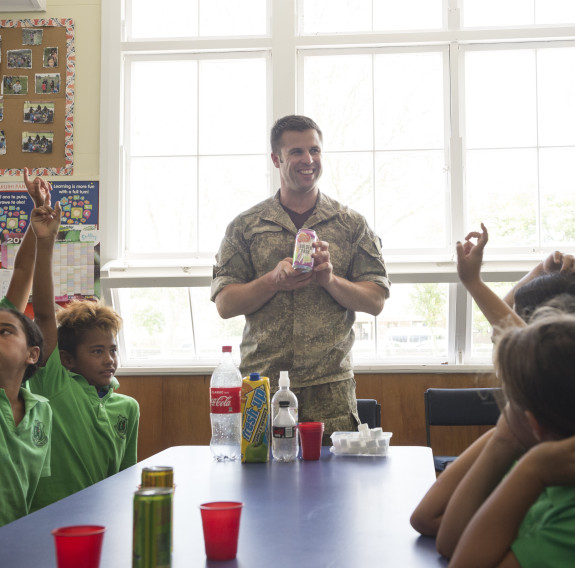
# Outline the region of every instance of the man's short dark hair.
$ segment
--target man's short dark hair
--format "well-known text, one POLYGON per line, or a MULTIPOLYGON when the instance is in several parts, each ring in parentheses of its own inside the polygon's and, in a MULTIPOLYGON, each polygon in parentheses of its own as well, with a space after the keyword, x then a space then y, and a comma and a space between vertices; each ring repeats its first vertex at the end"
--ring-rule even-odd
POLYGON ((318 133, 319 138, 323 143, 323 136, 321 131, 317 124, 311 119, 302 115, 288 115, 277 120, 272 128, 270 137, 271 149, 274 154, 279 155, 281 150, 281 138, 284 132, 289 131, 296 131, 301 132, 312 129, 318 133))

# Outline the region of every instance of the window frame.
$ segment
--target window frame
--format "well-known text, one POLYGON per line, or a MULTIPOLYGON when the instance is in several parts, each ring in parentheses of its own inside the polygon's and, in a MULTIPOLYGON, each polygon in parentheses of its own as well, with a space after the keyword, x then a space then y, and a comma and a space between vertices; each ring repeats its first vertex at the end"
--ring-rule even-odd
MULTIPOLYGON (((444 0, 444 29, 418 32, 410 32, 298 35, 297 7, 299 0, 268 1, 270 35, 253 37, 130 41, 122 39, 125 34, 124 1, 102 0, 102 76, 107 78, 101 82, 100 198, 101 260, 101 286, 104 299, 114 305, 114 290, 121 288, 176 286, 194 287, 209 285, 214 258, 200 255, 147 262, 143 259, 125 259, 125 236, 123 215, 127 201, 124 191, 126 177, 123 130, 124 84, 126 59, 156 53, 159 58, 171 53, 198 54, 215 56, 226 51, 272 53, 273 61, 269 76, 269 103, 267 120, 270 127, 274 117, 300 112, 303 88, 300 61, 305 54, 335 50, 420 50, 430 46, 435 50, 446 50, 445 64, 451 74, 445 72, 446 116, 451 116, 451 126, 446 119, 446 159, 449 166, 449 200, 451 226, 448 249, 454 251, 454 243, 466 233, 465 213, 463 118, 463 50, 514 48, 517 44, 543 46, 575 45, 575 29, 571 26, 521 26, 513 28, 460 29, 461 13, 458 0, 444 0)), ((395 363, 384 360, 359 362, 354 369, 359 372, 406 372, 421 371, 462 372, 487 370, 491 365, 468 360, 471 343, 471 299, 458 280, 454 252, 418 256, 384 253, 384 258, 393 283, 413 283, 426 282, 449 283, 448 365, 395 363)), ((540 247, 529 250, 507 249, 488 255, 481 274, 485 281, 516 281, 549 253, 551 249, 540 247)), ((195 365, 161 368, 164 373, 203 373, 212 368, 216 361, 207 360, 195 365)), ((122 374, 157 373, 158 367, 121 365, 122 374)), ((279 185, 278 171, 271 167, 269 195, 273 195, 279 185)), ((573 252, 575 247, 564 249, 573 252)))

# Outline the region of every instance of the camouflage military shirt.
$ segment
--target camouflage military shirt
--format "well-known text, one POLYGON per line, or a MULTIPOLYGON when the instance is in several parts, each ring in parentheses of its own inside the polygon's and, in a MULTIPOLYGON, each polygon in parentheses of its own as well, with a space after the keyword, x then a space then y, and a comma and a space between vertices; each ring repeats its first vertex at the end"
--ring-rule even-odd
MULTIPOLYGON (((255 313, 247 315, 241 346, 241 371, 243 376, 256 371, 270 378, 272 388, 276 388, 280 370, 288 370, 291 384, 295 388, 344 380, 353 377, 351 350, 354 340, 353 326, 356 313, 341 306, 322 287, 313 283, 298 290, 278 293, 255 313)), ((276 195, 240 214, 229 225, 217 255, 211 290, 212 301, 227 284, 250 282, 273 270, 279 261, 292 256, 295 242, 296 228, 280 204, 278 191, 276 195)), ((388 296, 390 286, 381 252, 380 240, 369 227, 364 217, 320 192, 315 210, 303 227, 315 230, 319 239, 329 243, 330 258, 335 275, 353 281, 372 281, 385 289, 388 296)))

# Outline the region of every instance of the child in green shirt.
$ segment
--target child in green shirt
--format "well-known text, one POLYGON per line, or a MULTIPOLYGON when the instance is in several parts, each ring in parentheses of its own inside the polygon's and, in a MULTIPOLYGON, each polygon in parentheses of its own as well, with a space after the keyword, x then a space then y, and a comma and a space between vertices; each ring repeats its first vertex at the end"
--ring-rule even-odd
POLYGON ((38 241, 33 284, 33 304, 36 320, 45 337, 45 355, 42 361, 43 366, 30 381, 30 391, 48 397, 53 411, 51 477, 41 481, 33 503, 33 510, 43 507, 137 463, 137 435, 139 416, 139 405, 133 398, 113 392, 120 385, 113 375, 118 365, 116 338, 121 322, 120 317, 111 309, 98 302, 86 301, 75 301, 59 313, 57 322, 54 306, 54 292, 52 276, 52 258, 54 244, 60 223, 61 210, 58 202, 53 209, 48 203, 32 212, 32 225, 38 241))
POLYGON ((37 368, 42 349, 42 335, 37 326, 23 314, 6 307, 12 304, 3 298, 0 302, 0 501, 0 526, 26 515, 30 510, 32 500, 41 477, 50 475, 50 446, 52 414, 49 404, 44 397, 32 394, 23 387, 23 383, 34 373, 37 368))

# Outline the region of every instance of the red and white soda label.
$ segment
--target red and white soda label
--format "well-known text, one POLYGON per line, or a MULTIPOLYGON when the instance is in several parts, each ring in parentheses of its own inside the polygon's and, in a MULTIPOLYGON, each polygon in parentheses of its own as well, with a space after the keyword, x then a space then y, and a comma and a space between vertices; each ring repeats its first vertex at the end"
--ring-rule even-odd
POLYGON ((231 387, 227 388, 223 387, 217 387, 215 388, 210 388, 210 411, 212 414, 216 414, 241 413, 241 387, 231 387))

